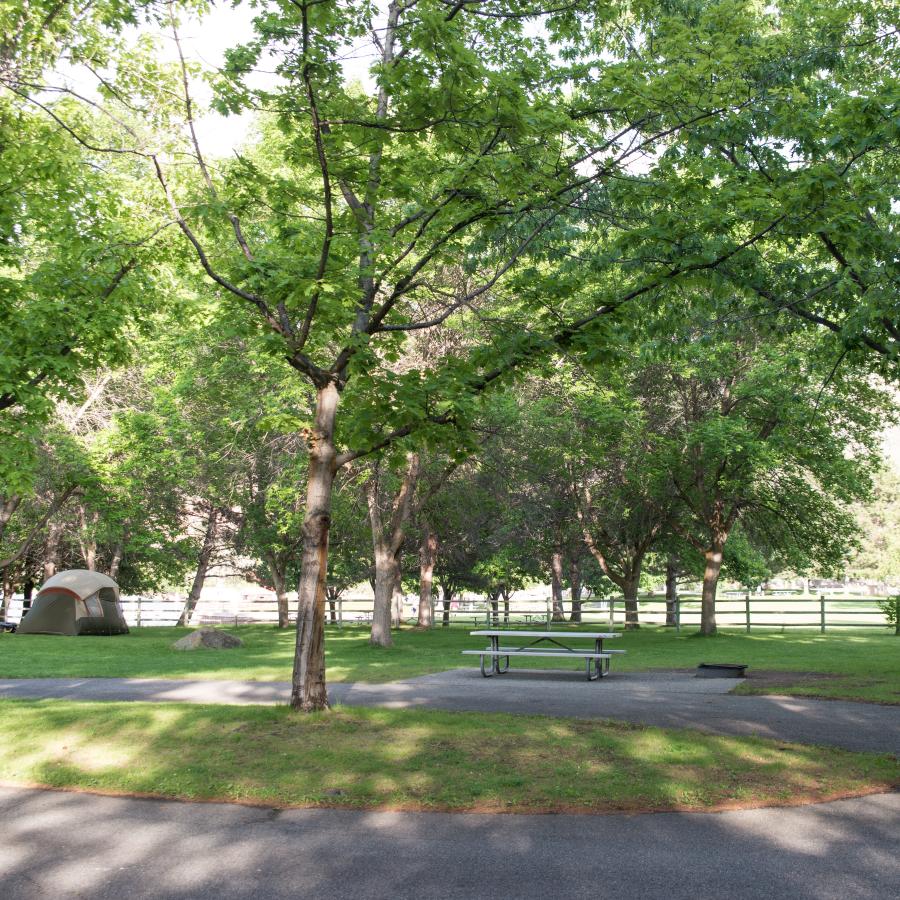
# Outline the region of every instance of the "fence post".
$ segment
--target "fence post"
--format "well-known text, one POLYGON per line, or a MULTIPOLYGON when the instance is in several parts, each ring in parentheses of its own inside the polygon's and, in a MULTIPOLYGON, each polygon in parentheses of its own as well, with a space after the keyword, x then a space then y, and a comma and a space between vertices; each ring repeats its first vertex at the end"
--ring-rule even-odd
POLYGON ((825 634, 826 628, 826 616, 825 597, 824 593, 820 595, 820 632, 825 634))
POLYGON ((608 602, 609 610, 609 627, 613 629, 614 623, 614 618, 615 614, 614 612, 615 600, 611 596, 608 602))
POLYGON ((138 594, 137 599, 137 608, 136 623, 136 627, 141 627, 141 606, 142 598, 140 594, 138 594))
POLYGON ((676 632, 680 632, 680 598, 676 597, 675 604, 675 611, 674 609, 675 617, 675 628, 676 632))
POLYGON ((337 603, 338 625, 339 629, 343 627, 343 599, 338 597, 337 603))
POLYGON ((745 625, 746 633, 750 633, 751 627, 750 594, 748 590, 745 594, 745 625))

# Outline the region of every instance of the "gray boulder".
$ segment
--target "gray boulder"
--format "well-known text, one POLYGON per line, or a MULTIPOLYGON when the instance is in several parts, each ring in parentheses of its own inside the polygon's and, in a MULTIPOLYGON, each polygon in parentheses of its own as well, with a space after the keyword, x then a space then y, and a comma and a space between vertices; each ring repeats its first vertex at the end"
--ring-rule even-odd
POLYGON ((243 646, 243 642, 235 636, 224 631, 208 627, 202 627, 181 638, 172 645, 175 650, 216 649, 229 649, 243 646))

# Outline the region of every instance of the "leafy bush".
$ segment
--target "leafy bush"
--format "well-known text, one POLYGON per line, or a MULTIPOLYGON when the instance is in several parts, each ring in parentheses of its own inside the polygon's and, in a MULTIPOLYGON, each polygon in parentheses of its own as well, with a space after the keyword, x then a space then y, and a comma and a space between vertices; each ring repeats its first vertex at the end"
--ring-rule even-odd
POLYGON ((900 595, 893 595, 878 603, 878 605, 886 617, 888 625, 893 626, 896 634, 900 635, 900 595))

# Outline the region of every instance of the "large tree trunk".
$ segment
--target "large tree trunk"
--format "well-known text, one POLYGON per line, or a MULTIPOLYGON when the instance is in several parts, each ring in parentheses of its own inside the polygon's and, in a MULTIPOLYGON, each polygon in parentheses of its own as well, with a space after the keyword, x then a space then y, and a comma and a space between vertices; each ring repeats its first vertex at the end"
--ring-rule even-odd
POLYGON ((636 573, 631 573, 623 579, 622 583, 625 611, 625 626, 626 630, 634 630, 639 629, 638 601, 639 575, 639 571, 636 573))
POLYGON ((189 624, 201 594, 215 545, 219 510, 213 506, 209 514, 194 579, 183 610, 177 624, 179 626, 185 626, 189 624))
POLYGON ((337 468, 337 458, 334 442, 334 427, 339 396, 337 385, 330 383, 318 389, 315 426, 310 440, 309 473, 303 530, 303 544, 301 570, 298 587, 298 607, 295 654, 292 678, 291 706, 302 711, 324 710, 328 705, 325 671, 324 639, 328 549, 333 487, 337 468))
POLYGON ((375 553, 375 578, 373 614, 370 643, 376 646, 388 647, 392 646, 391 627, 392 601, 398 575, 396 558, 383 543, 379 541, 375 553))
POLYGON ((704 553, 705 563, 701 604, 701 620, 700 633, 706 635, 713 635, 717 633, 716 613, 715 606, 718 581, 723 561, 724 538, 715 534, 710 545, 704 553))
POLYGON ((676 613, 676 609, 678 601, 678 589, 677 585, 678 567, 678 561, 674 556, 669 556, 667 560, 666 569, 666 620, 665 625, 668 627, 673 627, 677 625, 676 613))
POLYGON ((551 579, 552 601, 552 621, 559 622, 565 621, 562 592, 563 566, 563 558, 561 550, 555 550, 551 557, 551 579))
POLYGON ((289 612, 286 565, 273 554, 266 559, 272 576, 277 602, 278 628, 283 629, 289 627, 289 612))
POLYGON ((570 564, 570 578, 571 606, 570 621, 576 623, 580 623, 582 619, 581 601, 582 589, 580 566, 577 559, 573 559, 570 564))
POLYGON ((432 594, 433 574, 437 554, 438 544, 437 535, 426 525, 420 550, 420 568, 419 605, 417 626, 421 628, 432 628, 434 624, 434 611, 432 594))

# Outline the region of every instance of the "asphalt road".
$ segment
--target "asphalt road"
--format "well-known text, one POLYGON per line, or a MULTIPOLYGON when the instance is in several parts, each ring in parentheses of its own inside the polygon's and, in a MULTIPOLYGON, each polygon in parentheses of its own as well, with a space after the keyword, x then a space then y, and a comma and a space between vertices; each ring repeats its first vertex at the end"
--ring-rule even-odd
POLYGON ((276 810, 217 804, 198 804, 0 788, 3 849, 0 853, 0 893, 5 900, 191 898, 298 898, 372 900, 473 900, 504 897, 531 900, 610 897, 619 900, 726 898, 773 900, 883 900, 900 896, 900 794, 891 794, 790 809, 765 809, 709 814, 650 814, 622 816, 504 816, 354 812, 333 810, 276 810))
MULTIPOLYGON (((835 746, 856 751, 888 752, 900 756, 900 707, 788 697, 731 695, 733 680, 703 679, 680 673, 615 673, 599 682, 589 682, 573 672, 519 672, 484 680, 476 670, 460 669, 387 684, 332 684, 329 688, 331 702, 350 705, 442 709, 615 719, 665 727, 686 727, 719 734, 756 735, 786 741, 835 746)), ((290 692, 287 683, 129 679, 69 679, 0 679, 0 697, 16 697, 247 704, 288 702, 290 692)))

